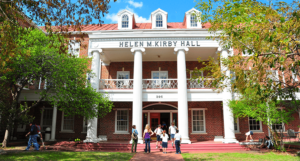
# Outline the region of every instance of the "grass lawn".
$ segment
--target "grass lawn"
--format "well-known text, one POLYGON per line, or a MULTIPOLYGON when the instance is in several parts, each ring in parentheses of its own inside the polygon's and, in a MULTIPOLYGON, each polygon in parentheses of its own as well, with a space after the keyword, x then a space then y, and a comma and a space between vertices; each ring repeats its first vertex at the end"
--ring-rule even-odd
POLYGON ((284 142, 284 144, 296 145, 300 145, 300 142, 284 142))
POLYGON ((110 152, 23 152, 19 153, 11 153, 3 155, 1 155, 0 160, 51 160, 91 160, 110 161, 126 161, 130 160, 133 156, 134 155, 130 153, 110 152))
POLYGON ((209 161, 213 160, 220 161, 299 161, 300 159, 299 157, 296 157, 288 155, 271 153, 259 154, 239 153, 183 153, 182 155, 185 161, 209 161))

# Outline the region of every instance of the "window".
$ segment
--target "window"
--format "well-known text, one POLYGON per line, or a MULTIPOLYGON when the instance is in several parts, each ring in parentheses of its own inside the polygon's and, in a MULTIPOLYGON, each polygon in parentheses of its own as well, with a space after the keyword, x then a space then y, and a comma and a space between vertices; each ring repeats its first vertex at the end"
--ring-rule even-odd
POLYGON ((17 132, 24 132, 26 128, 26 125, 18 125, 17 130, 17 132))
POLYGON ((115 132, 118 133, 118 132, 121 133, 123 132, 128 133, 128 118, 129 118, 128 114, 129 114, 128 110, 117 110, 116 113, 115 128, 115 132))
POLYGON ((82 132, 86 133, 87 132, 88 120, 87 121, 84 117, 83 122, 83 131, 82 132))
POLYGON ((196 79, 200 78, 198 77, 203 77, 203 71, 198 71, 194 72, 192 69, 190 72, 190 78, 193 79, 191 78, 196 79))
POLYGON ((163 27, 163 22, 162 15, 161 14, 157 14, 156 17, 156 27, 163 27))
POLYGON ((78 57, 79 56, 80 48, 80 42, 79 42, 75 40, 70 40, 69 43, 69 54, 71 54, 78 57))
POLYGON ((153 80, 152 85, 154 87, 161 86, 161 87, 165 85, 167 84, 165 83, 168 83, 166 79, 168 79, 168 71, 152 71, 152 79, 156 79, 157 80, 153 80), (158 80, 161 79, 163 80, 158 80))
POLYGON ((53 109, 51 108, 44 108, 42 113, 41 124, 41 130, 44 131, 45 131, 47 127, 50 127, 51 130, 52 126, 52 122, 53 114, 53 109))
POLYGON ((62 129, 60 130, 65 131, 73 132, 74 130, 74 116, 65 116, 63 112, 62 115, 62 121, 63 119, 62 124, 62 129))
MULTIPOLYGON (((117 79, 130 79, 130 72, 128 71, 117 71, 117 79)), ((130 85, 129 82, 130 84, 129 80, 118 80, 117 83, 117 88, 129 88, 130 85)))
POLYGON ((235 132, 240 132, 239 127, 239 118, 234 118, 234 128, 235 132))
POLYGON ((192 129, 193 127, 192 131, 195 132, 199 132, 199 133, 207 131, 205 129, 205 111, 203 110, 192 110, 192 129))
POLYGON ((263 130, 262 129, 261 122, 251 117, 249 117, 249 127, 251 131, 255 131, 259 132, 263 130))
POLYGON ((275 81, 279 79, 278 77, 278 74, 276 70, 266 70, 267 78, 268 79, 273 79, 271 80, 275 81))
POLYGON ((126 14, 122 16, 122 28, 128 28, 129 22, 128 14, 127 16, 126 14))
POLYGON ((284 124, 282 123, 278 123, 280 124, 272 124, 272 129, 273 129, 277 131, 282 131, 280 130, 284 131, 284 124))
POLYGON ((191 27, 197 27, 197 20, 196 15, 191 15, 190 19, 190 23, 191 27))

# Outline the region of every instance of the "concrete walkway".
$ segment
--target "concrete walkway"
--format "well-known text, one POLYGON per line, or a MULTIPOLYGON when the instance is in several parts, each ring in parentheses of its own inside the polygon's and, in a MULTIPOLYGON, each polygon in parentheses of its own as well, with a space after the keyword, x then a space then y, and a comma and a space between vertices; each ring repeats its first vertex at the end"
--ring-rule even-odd
POLYGON ((182 156, 180 155, 182 154, 175 154, 174 152, 170 152, 166 154, 164 154, 161 152, 154 152, 146 154, 143 152, 139 152, 137 153, 136 153, 130 161, 152 161, 156 160, 163 161, 184 161, 182 156))

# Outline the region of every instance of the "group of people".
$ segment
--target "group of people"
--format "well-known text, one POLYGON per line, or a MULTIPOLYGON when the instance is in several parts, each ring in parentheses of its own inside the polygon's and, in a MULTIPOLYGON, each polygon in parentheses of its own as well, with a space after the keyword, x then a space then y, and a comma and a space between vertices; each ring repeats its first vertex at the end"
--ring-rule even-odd
MULTIPOLYGON (((274 146, 272 141, 269 136, 265 136, 264 141, 263 139, 261 146, 260 144, 259 148, 264 148, 264 147, 269 149, 273 147, 274 146)), ((248 141, 248 137, 250 137, 250 141, 252 142, 253 141, 253 137, 252 137, 254 133, 252 132, 254 131, 250 131, 246 133, 245 132, 246 138, 246 142, 248 141)))
MULTIPOLYGON (((162 126, 160 125, 153 131, 155 132, 153 132, 148 124, 145 127, 145 129, 143 135, 143 139, 145 143, 145 146, 144 153, 150 153, 151 149, 150 148, 150 139, 152 135, 156 134, 157 140, 156 145, 156 149, 158 149, 161 145, 163 152, 163 153, 167 154, 167 150, 169 137, 170 134, 170 136, 172 143, 172 147, 176 146, 176 154, 180 154, 181 153, 180 148, 181 136, 178 129, 175 125, 175 123, 171 123, 173 124, 169 127, 169 136, 167 133, 166 135, 166 130, 162 129, 162 126)), ((131 148, 132 153, 135 152, 136 152, 137 142, 137 138, 138 132, 135 125, 133 125, 132 128, 132 150, 131 148), (134 148, 135 146, 135 150, 134 148)))

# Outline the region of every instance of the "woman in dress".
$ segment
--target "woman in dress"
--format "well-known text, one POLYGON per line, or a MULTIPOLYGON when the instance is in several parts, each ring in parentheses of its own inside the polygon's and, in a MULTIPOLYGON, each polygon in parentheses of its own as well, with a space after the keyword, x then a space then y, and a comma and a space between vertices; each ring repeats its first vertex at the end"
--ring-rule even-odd
POLYGON ((162 136, 161 134, 162 144, 163 153, 167 153, 166 148, 167 150, 168 142, 168 137, 169 139, 168 135, 167 135, 165 130, 164 129, 162 136))
POLYGON ((143 135, 143 136, 145 143, 145 148, 144 152, 146 153, 150 153, 150 139, 151 135, 152 135, 154 134, 149 125, 150 124, 146 124, 145 129, 143 135))

